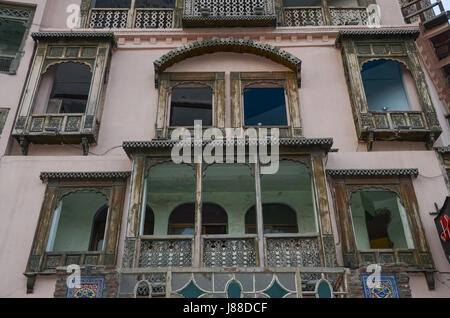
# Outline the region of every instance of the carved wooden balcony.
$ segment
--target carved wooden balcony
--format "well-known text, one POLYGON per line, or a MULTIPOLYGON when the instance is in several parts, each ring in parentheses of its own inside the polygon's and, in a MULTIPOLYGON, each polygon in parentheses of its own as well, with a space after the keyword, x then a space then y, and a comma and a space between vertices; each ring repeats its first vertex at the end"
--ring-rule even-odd
POLYGON ((257 267, 257 252, 256 235, 241 235, 237 236, 227 235, 203 235, 203 250, 202 254, 203 260, 203 265, 206 267, 257 267))
MULTIPOLYGON (((23 128, 20 133, 16 132, 15 136, 19 143, 54 144, 82 144, 86 151, 90 143, 95 143, 97 138, 97 131, 92 129, 92 123, 88 122, 93 120, 91 117, 84 114, 33 114, 28 117, 28 119, 24 118, 23 128)), ((18 122, 20 127, 23 123, 18 122)))
POLYGON ((392 136, 394 132, 400 134, 405 134, 403 140, 423 140, 427 131, 429 130, 429 127, 423 113, 419 111, 370 111, 369 114, 374 128, 375 138, 380 137, 387 137, 392 136))
POLYGON ((141 236, 139 239, 138 267, 143 268, 174 267, 192 267, 193 245, 193 236, 185 235, 179 235, 177 236, 141 236))
POLYGON ((273 0, 238 0, 234 1, 220 0, 185 0, 183 16, 182 20, 185 27, 237 26, 275 26, 276 22, 275 6, 273 0))
POLYGON ((160 29, 173 28, 175 19, 174 16, 174 9, 166 8, 138 8, 134 10, 130 9, 116 8, 96 8, 90 10, 89 17, 87 21, 87 28, 108 29, 122 29, 127 28, 150 29, 160 29))

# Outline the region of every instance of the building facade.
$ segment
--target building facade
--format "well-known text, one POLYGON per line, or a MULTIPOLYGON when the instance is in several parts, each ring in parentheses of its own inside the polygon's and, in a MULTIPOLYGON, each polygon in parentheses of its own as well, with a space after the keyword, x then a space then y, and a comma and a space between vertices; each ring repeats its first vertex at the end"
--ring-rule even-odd
POLYGON ((1 297, 289 297, 450 297, 450 262, 444 246, 450 241, 449 218, 435 216, 449 194, 450 129, 448 119, 448 18, 440 1, 340 0, 25 0, 0 2, 0 279, 1 297), (279 159, 276 170, 269 173, 272 162, 254 156, 255 150, 279 159), (81 286, 66 285, 73 269, 81 278, 81 286), (184 137, 181 150, 173 136, 184 137), (183 153, 183 163, 176 162, 173 155, 183 153), (370 284, 372 274, 379 274, 376 285, 370 284), (231 131, 238 136, 226 139, 231 131))

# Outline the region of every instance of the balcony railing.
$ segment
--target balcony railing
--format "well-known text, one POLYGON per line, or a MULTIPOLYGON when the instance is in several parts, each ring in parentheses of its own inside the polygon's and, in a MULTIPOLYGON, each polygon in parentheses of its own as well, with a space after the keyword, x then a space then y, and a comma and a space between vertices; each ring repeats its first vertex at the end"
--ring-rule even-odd
POLYGON ((331 21, 331 25, 368 25, 368 13, 366 8, 356 7, 358 8, 340 8, 330 7, 329 9, 331 21))
POLYGON ((321 267, 321 259, 319 249, 318 234, 305 235, 301 234, 265 234, 265 259, 267 267, 321 267))
POLYGON ((434 11, 434 7, 438 6, 441 12, 445 12, 443 5, 440 0, 433 2, 430 0, 399 0, 401 5, 404 18, 407 23, 417 22, 419 21, 424 22, 433 19, 436 15, 434 11))
POLYGON ((283 9, 284 26, 288 27, 303 26, 320 26, 329 24, 334 25, 368 25, 368 13, 366 7, 352 7, 344 8, 330 7, 327 12, 321 7, 287 7, 283 9))
POLYGON ((427 129, 427 127, 423 112, 417 111, 389 111, 381 112, 371 111, 372 118, 375 129, 398 130, 402 130, 406 129, 408 130, 413 129, 418 130, 423 129, 427 129))
POLYGON ((94 8, 96 9, 91 9, 88 21, 88 28, 113 29, 133 28, 146 29, 159 29, 174 28, 174 10, 167 8, 139 8, 135 10, 116 8, 107 9, 101 8, 94 8))
POLYGON ((271 24, 275 25, 276 17, 274 4, 274 0, 238 0, 234 1, 224 0, 185 0, 183 16, 183 26, 206 26, 229 25, 233 26, 238 25, 266 25, 271 24))
POLYGON ((205 235, 203 238, 203 265, 206 267, 253 267, 257 266, 257 256, 256 235, 243 235, 239 236, 221 235, 205 235))
POLYGON ((142 236, 139 240, 138 264, 140 268, 171 267, 188 267, 192 266, 193 246, 193 236, 142 236))

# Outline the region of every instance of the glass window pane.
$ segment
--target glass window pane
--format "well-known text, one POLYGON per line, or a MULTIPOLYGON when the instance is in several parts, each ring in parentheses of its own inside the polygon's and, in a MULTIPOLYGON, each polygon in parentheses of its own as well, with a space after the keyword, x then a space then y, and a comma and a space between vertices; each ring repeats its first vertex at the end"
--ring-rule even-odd
POLYGON ((195 171, 191 166, 182 164, 178 165, 171 162, 167 162, 151 167, 148 173, 146 190, 147 188, 146 203, 153 209, 154 219, 154 235, 167 235, 170 227, 173 234, 193 234, 193 222, 194 208, 196 185, 195 171), (172 213, 178 207, 180 212, 177 212, 182 218, 177 217, 173 229, 169 224, 169 220, 172 213), (182 222, 187 225, 179 226, 182 222))
POLYGON ((250 126, 255 126, 259 125, 266 126, 283 126, 287 125, 286 107, 284 89, 282 88, 248 88, 244 90, 244 109, 245 125, 250 126))
POLYGON ((95 192, 87 191, 80 191, 66 196, 61 200, 54 214, 52 228, 49 238, 48 251, 80 251, 97 250, 103 243, 105 224, 106 226, 106 214, 104 214, 104 209, 108 202, 107 198, 103 195, 95 192))
POLYGON ((385 190, 369 189, 367 190, 359 191, 353 194, 351 200, 351 212, 356 241, 358 249, 386 249, 393 248, 400 249, 413 248, 412 240, 406 215, 402 217, 403 207, 395 193, 385 190))
POLYGON ((0 18, 0 55, 8 55, 14 57, 19 50, 26 30, 26 28, 23 22, 0 18))
POLYGON ((130 8, 131 4, 131 0, 92 0, 92 8, 130 8))
POLYGON ((171 99, 171 105, 170 126, 194 126, 194 120, 202 120, 202 126, 212 126, 212 103, 213 97, 211 88, 203 87, 177 87, 172 90, 171 99))
POLYGON ((272 232, 278 233, 282 233, 286 231, 297 233, 297 226, 300 233, 313 233, 317 232, 315 205, 313 196, 311 176, 307 167, 303 164, 298 162, 281 160, 278 172, 275 174, 261 175, 261 196, 263 207, 264 226, 272 224, 272 232))
POLYGON ((135 7, 138 8, 174 8, 174 6, 175 0, 136 0, 135 7))
POLYGON ((364 64, 361 74, 369 109, 373 111, 381 111, 385 107, 389 110, 410 110, 410 107, 403 80, 402 68, 398 62, 387 60, 376 60, 364 64))
POLYGON ((245 214, 248 209, 256 203, 255 192, 254 177, 252 176, 250 166, 243 164, 227 164, 214 164, 207 167, 203 181, 203 192, 202 194, 203 202, 213 203, 218 205, 226 211, 228 219, 228 234, 245 234, 245 214))

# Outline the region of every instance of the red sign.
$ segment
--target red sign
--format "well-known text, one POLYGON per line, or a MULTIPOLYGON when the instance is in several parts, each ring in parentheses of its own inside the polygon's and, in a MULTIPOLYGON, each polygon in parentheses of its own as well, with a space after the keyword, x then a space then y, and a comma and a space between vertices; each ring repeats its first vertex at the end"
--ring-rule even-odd
POLYGON ((440 220, 442 231, 440 234, 441 239, 445 242, 448 242, 450 239, 450 217, 447 215, 442 215, 439 220, 440 220))

